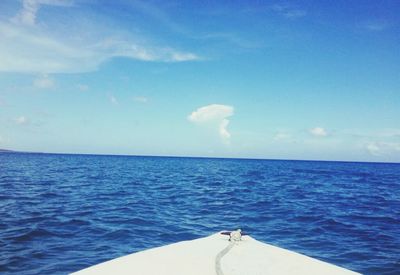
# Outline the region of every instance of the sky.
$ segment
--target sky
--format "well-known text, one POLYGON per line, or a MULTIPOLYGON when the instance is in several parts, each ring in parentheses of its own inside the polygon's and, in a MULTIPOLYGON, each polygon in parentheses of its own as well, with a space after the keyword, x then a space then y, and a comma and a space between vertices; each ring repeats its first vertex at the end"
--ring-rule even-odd
POLYGON ((392 162, 400 162, 400 2, 396 0, 314 1, 232 1, 38 0, 1 0, 0 5, 0 148, 34 152, 215 157, 392 162))

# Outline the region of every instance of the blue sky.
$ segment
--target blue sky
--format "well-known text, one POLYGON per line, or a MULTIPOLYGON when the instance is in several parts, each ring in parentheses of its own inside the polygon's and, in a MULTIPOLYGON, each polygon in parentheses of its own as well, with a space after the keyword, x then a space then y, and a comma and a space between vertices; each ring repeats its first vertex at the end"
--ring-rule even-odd
POLYGON ((0 4, 0 148, 29 151, 80 153, 195 156, 258 158, 380 161, 400 162, 400 1, 180 1, 4 0, 0 4))

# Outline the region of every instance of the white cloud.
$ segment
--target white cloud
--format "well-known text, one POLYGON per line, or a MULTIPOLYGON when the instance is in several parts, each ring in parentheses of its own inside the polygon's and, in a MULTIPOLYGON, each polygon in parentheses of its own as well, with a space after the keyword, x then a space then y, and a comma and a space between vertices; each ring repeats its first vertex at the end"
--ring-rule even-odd
POLYGON ((20 116, 16 118, 14 119, 16 120, 14 120, 16 124, 21 125, 25 125, 29 124, 29 120, 24 116, 20 116))
POLYGON ((54 87, 55 85, 55 83, 53 79, 49 78, 49 76, 45 74, 35 79, 34 78, 33 85, 34 87, 42 89, 49 89, 54 87))
POLYGON ((222 139, 226 141, 230 139, 231 135, 228 131, 227 129, 228 123, 229 125, 229 120, 227 119, 223 119, 220 124, 219 129, 219 133, 222 139))
POLYGON ((146 103, 148 102, 148 98, 143 96, 135 96, 137 97, 133 97, 133 100, 136 102, 142 103, 146 103))
POLYGON ((64 0, 23 0, 22 3, 22 7, 20 11, 18 13, 12 20, 14 23, 18 23, 28 25, 35 25, 36 21, 37 12, 39 11, 41 5, 65 6, 70 6, 72 5, 72 1, 64 0))
POLYGON ((192 112, 188 117, 189 120, 193 122, 204 122, 214 120, 221 120, 227 117, 229 117, 233 115, 234 109, 232 106, 217 104, 213 104, 198 108, 197 110, 192 112))
POLYGON ((26 0, 22 2, 23 7, 21 10, 13 19, 14 22, 18 22, 24 24, 30 25, 34 25, 35 23, 36 18, 36 14, 40 6, 37 1, 28 1, 26 0))
POLYGON ((199 59, 198 56, 192 53, 186 53, 176 52, 169 50, 171 51, 169 61, 175 62, 179 62, 188 61, 197 60, 199 59))
POLYGON ((361 24, 361 27, 367 30, 368 31, 374 32, 378 32, 383 31, 389 28, 390 26, 391 25, 384 21, 368 21, 370 22, 365 22, 361 24))
POLYGON ((67 41, 63 41, 50 36, 38 29, 30 29, 10 24, 0 23, 0 36, 3 40, 0 44, 0 71, 5 72, 42 73, 61 73, 82 72, 94 70, 104 59, 100 56, 95 54, 95 52, 86 49, 85 45, 80 46, 76 45, 72 45, 67 41))
POLYGON ((118 105, 119 103, 117 99, 112 95, 110 95, 109 99, 112 104, 114 105, 118 105))
POLYGON ((311 135, 318 137, 324 137, 328 135, 326 130, 324 128, 320 127, 316 127, 309 130, 309 131, 311 135))
POLYGON ((199 60, 198 56, 192 53, 183 52, 177 51, 171 48, 154 47, 148 46, 143 46, 138 44, 133 41, 130 41, 124 38, 119 38, 107 37, 93 46, 93 49, 102 53, 108 53, 110 56, 107 58, 116 57, 126 57, 146 61, 180 62, 199 60))
POLYGON ((400 151, 400 143, 394 142, 370 142, 366 144, 366 148, 369 153, 374 156, 380 156, 389 155, 394 153, 398 154, 400 151))
MULTIPOLYGON (((196 54, 162 46, 155 46, 142 34, 134 35, 132 31, 121 28, 111 28, 106 22, 107 18, 99 17, 88 17, 84 19, 77 17, 73 20, 68 20, 60 17, 59 24, 48 24, 45 18, 40 18, 38 11, 41 5, 50 5, 65 6, 72 5, 72 1, 50 0, 25 0, 19 13, 9 21, 0 21, 0 72, 45 73, 76 73, 94 71, 104 62, 116 57, 124 57, 144 61, 178 62, 191 61, 200 59, 196 54)), ((74 9, 70 9, 70 15, 74 16, 74 9)))
POLYGON ((205 123, 212 122, 218 124, 218 132, 221 138, 224 142, 229 143, 231 135, 227 129, 229 122, 228 117, 231 117, 234 113, 234 109, 232 106, 217 104, 213 104, 201 107, 194 111, 188 116, 188 120, 195 123, 205 123))
POLYGON ((366 145, 366 148, 371 155, 377 156, 381 155, 380 151, 381 151, 380 147, 375 143, 370 143, 366 145))

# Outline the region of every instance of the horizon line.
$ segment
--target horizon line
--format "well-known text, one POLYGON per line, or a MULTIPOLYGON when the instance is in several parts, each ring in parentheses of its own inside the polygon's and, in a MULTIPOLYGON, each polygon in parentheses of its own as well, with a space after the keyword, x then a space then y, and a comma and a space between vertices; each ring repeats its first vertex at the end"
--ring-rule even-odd
POLYGON ((334 160, 312 159, 294 159, 272 158, 268 158, 246 157, 228 157, 206 156, 192 156, 170 155, 152 155, 130 154, 123 154, 101 153, 84 153, 62 152, 49 152, 27 151, 20 151, 8 149, 0 149, 0 153, 15 153, 38 154, 66 155, 73 155, 96 156, 109 156, 132 157, 148 157, 171 158, 187 158, 210 159, 221 159, 244 160, 254 160, 277 161, 288 161, 311 162, 330 162, 353 163, 358 163, 381 164, 400 164, 400 162, 371 161, 349 160, 334 160))

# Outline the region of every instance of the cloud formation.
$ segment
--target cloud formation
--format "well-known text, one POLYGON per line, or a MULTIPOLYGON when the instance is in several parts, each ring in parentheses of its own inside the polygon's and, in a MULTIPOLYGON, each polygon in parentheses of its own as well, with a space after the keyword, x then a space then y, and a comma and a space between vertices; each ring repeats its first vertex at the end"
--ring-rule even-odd
POLYGON ((194 111, 188 116, 188 120, 195 123, 216 123, 218 126, 218 133, 221 138, 225 143, 229 143, 231 135, 227 128, 230 122, 228 118, 234 114, 234 108, 231 106, 219 104, 213 104, 201 107, 194 111))
POLYGON ((312 135, 316 137, 324 137, 328 135, 326 130, 324 128, 320 127, 316 127, 311 129, 310 128, 309 133, 312 135))
POLYGON ((36 23, 37 12, 39 11, 41 5, 65 6, 70 6, 72 5, 72 1, 66 0, 23 0, 22 3, 22 7, 15 17, 10 20, 14 22, 15 23, 17 23, 34 26, 36 23))
MULTIPOLYGON (((61 9, 73 5, 72 1, 52 0, 24 0, 19 12, 12 18, 0 21, 0 35, 1 39, 0 48, 0 72, 45 73, 76 73, 94 71, 104 62, 116 57, 124 57, 144 61, 178 62, 191 61, 201 59, 195 54, 190 52, 182 51, 166 46, 153 45, 141 32, 140 37, 129 30, 122 28, 112 28, 103 22, 103 18, 89 17, 85 20, 79 17, 75 20, 67 20, 60 17, 58 24, 47 24, 48 18, 40 18, 38 11, 41 5, 48 5, 57 6, 61 9)), ((71 16, 77 11, 71 9, 71 16)))
POLYGON ((307 12, 304 10, 291 5, 285 4, 276 4, 271 7, 273 11, 284 17, 288 19, 297 19, 306 16, 307 12))
POLYGON ((219 134, 221 138, 225 141, 228 141, 230 139, 231 135, 228 131, 227 129, 229 122, 229 120, 225 119, 223 119, 220 124, 219 127, 219 134))
POLYGON ((370 142, 366 144, 366 149, 371 155, 379 157, 382 156, 389 155, 395 153, 397 154, 400 153, 400 143, 392 142, 370 142))

